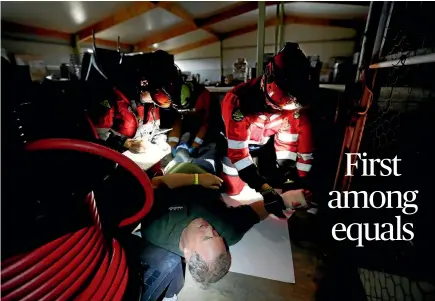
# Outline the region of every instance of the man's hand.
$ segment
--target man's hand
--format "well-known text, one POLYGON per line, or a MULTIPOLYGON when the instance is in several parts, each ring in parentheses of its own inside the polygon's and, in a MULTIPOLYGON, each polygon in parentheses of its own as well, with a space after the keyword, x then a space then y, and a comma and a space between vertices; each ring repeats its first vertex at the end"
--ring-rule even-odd
POLYGON ((263 197, 265 209, 271 214, 273 214, 278 217, 281 218, 286 218, 286 217, 283 212, 286 208, 286 207, 282 198, 274 189, 269 186, 269 185, 266 184, 262 186, 267 189, 262 189, 261 193, 263 197))
POLYGON ((304 198, 305 196, 306 201, 311 202, 312 200, 312 196, 313 198, 312 192, 309 190, 305 190, 307 189, 303 190, 304 198))
POLYGON ((127 139, 124 145, 127 149, 133 153, 142 153, 146 151, 146 142, 143 140, 139 140, 127 139))
MULTIPOLYGON (((182 174, 176 173, 174 174, 168 174, 161 176, 153 178, 152 182, 155 187, 165 186, 171 189, 181 187, 190 186, 194 184, 194 174, 182 174)), ((220 188, 223 182, 223 180, 218 177, 208 173, 206 174, 198 174, 198 184, 206 188, 212 189, 216 189, 216 190, 220 188)))
POLYGON ((206 174, 199 174, 198 178, 199 182, 199 186, 200 185, 206 188, 215 189, 220 189, 221 185, 222 187, 223 180, 220 178, 214 175, 209 173, 204 173, 206 174))
POLYGON ((309 207, 308 203, 310 202, 311 193, 307 190, 300 189, 296 189, 296 190, 287 191, 281 195, 284 201, 285 206, 289 209, 293 209, 292 210, 308 208, 309 207))

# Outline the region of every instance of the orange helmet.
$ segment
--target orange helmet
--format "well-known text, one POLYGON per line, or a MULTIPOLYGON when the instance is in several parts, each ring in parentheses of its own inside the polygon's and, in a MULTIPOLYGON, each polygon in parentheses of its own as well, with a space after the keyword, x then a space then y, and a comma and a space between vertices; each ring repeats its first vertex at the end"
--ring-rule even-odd
POLYGON ((162 108, 168 108, 171 106, 172 100, 170 93, 164 88, 166 87, 158 86, 153 86, 149 84, 147 80, 142 80, 141 83, 141 92, 149 92, 153 103, 162 108))
POLYGON ((149 92, 154 103, 158 106, 164 108, 168 108, 175 103, 174 102, 178 103, 177 99, 180 97, 181 83, 181 72, 178 67, 174 63, 173 58, 169 53, 159 50, 151 54, 151 58, 142 75, 141 90, 149 92))

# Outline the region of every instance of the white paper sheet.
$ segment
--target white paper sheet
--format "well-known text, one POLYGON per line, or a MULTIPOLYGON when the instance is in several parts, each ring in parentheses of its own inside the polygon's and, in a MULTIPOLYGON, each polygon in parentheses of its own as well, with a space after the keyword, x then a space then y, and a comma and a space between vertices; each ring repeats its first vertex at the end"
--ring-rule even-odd
POLYGON ((150 143, 147 145, 146 152, 137 154, 129 151, 128 150, 123 153, 126 157, 130 158, 133 161, 140 167, 144 170, 147 170, 157 163, 170 153, 170 146, 165 142, 158 144, 152 144, 150 143))
MULTIPOLYGON (((278 219, 271 215, 269 218, 255 225, 252 229, 248 231, 240 242, 230 248, 232 256, 232 262, 230 270, 232 272, 264 278, 289 283, 295 283, 294 270, 287 221, 278 219)), ((246 187, 239 196, 230 197, 225 194, 222 195, 225 202, 231 206, 237 206, 241 204, 248 204, 262 199, 261 195, 248 187, 246 187)), ((286 215, 290 216, 291 212, 286 215)))

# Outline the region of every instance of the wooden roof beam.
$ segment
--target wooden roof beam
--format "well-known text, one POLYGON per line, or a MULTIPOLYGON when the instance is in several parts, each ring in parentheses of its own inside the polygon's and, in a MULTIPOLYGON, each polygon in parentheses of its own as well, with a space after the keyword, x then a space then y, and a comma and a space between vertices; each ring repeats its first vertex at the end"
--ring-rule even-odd
MULTIPOLYGON (((146 49, 152 45, 160 43, 164 41, 196 30, 201 29, 211 32, 209 26, 233 17, 235 17, 254 10, 258 9, 258 2, 254 2, 254 1, 238 3, 223 11, 203 19, 199 19, 187 18, 183 12, 175 6, 170 4, 173 3, 178 6, 175 2, 169 2, 164 1, 160 2, 154 2, 163 7, 169 11, 184 19, 186 22, 180 25, 178 24, 168 29, 159 32, 150 37, 148 37, 142 41, 136 44, 137 49, 146 49)), ((274 1, 265 2, 267 6, 279 3, 274 1)), ((220 36, 219 34, 212 32, 213 35, 220 36)))
MULTIPOLYGON (((119 44, 115 41, 108 40, 96 38, 95 44, 96 42, 96 47, 103 46, 111 47, 116 49, 118 46, 122 49, 131 49, 135 46, 134 45, 126 43, 120 42, 119 44)), ((92 44, 92 40, 87 40, 82 42, 81 43, 81 44, 85 43, 93 45, 92 44)))
MULTIPOLYGON (((354 28, 355 25, 363 25, 363 22, 359 23, 353 20, 336 20, 316 18, 299 17, 291 16, 287 16, 285 19, 285 25, 290 24, 304 24, 311 25, 330 26, 345 27, 354 28)), ((169 52, 175 55, 183 52, 191 50, 211 44, 217 41, 210 38, 203 40, 197 42, 180 47, 169 52)), ((239 36, 247 33, 252 32, 257 30, 258 24, 253 24, 243 28, 232 31, 221 35, 220 39, 227 39, 239 36)), ((275 17, 265 21, 265 27, 268 27, 276 25, 277 19, 275 17)))
MULTIPOLYGON (((1 21, 2 32, 5 32, 14 34, 25 34, 48 38, 57 39, 70 43, 72 40, 73 35, 72 34, 55 30, 42 28, 38 27, 29 26, 11 22, 1 21)), ((117 47, 117 42, 101 39, 96 39, 97 46, 102 45, 115 48, 117 47)), ((121 43, 118 45, 122 48, 129 48, 133 45, 125 43, 121 43)), ((89 43, 92 41, 86 41, 89 43)))
MULTIPOLYGON (((180 5, 175 2, 163 1, 154 1, 153 4, 179 17, 185 21, 181 24, 177 24, 168 29, 162 30, 151 35, 135 45, 135 49, 139 50, 143 50, 147 49, 153 45, 153 44, 157 44, 162 42, 194 31, 202 28, 198 24, 197 20, 191 17, 189 13, 184 10, 180 5)), ((213 35, 214 37, 219 38, 219 35, 214 32, 210 29, 204 29, 213 35)))
MULTIPOLYGON (((245 13, 258 9, 258 2, 252 1, 248 1, 238 4, 234 5, 222 12, 218 13, 206 18, 196 20, 198 26, 203 27, 207 27, 220 22, 245 13)), ((265 2, 268 3, 270 2, 265 2)))
POLYGON ((308 25, 329 26, 336 27, 353 28, 357 28, 365 23, 365 20, 349 19, 334 19, 318 18, 310 17, 290 16, 285 16, 285 24, 304 24, 308 25))
POLYGON ((215 43, 219 41, 219 38, 215 37, 211 37, 197 42, 182 46, 178 48, 168 51, 170 53, 174 55, 184 52, 201 47, 215 43))
MULTIPOLYGON (((157 5, 159 7, 171 13, 172 14, 177 16, 187 22, 193 25, 198 29, 200 29, 195 19, 181 6, 176 2, 168 1, 154 1, 153 3, 157 5)), ((218 37, 218 36, 215 32, 210 29, 202 28, 214 36, 218 37)))
MULTIPOLYGON (((222 12, 218 13, 206 18, 201 19, 197 19, 196 22, 199 27, 204 28, 220 22, 249 12, 258 9, 258 2, 254 1, 244 1, 243 3, 237 4, 222 12)), ((296 1, 283 1, 285 3, 298 3, 305 2, 312 3, 335 4, 352 5, 365 6, 369 6, 370 2, 358 1, 296 1)), ((270 6, 280 4, 281 1, 267 1, 265 6, 270 6)))
MULTIPOLYGON (((247 1, 240 3, 238 3, 223 11, 206 18, 200 19, 194 19, 187 13, 175 2, 160 1, 162 2, 153 2, 161 7, 185 20, 185 23, 180 25, 178 24, 168 29, 159 32, 151 36, 136 44, 137 49, 146 49, 152 46, 153 44, 157 44, 169 39, 200 29, 206 30, 210 32, 210 26, 220 22, 246 13, 258 9, 258 2, 251 1, 247 1)), ((367 5, 366 3, 357 1, 350 1, 345 3, 351 5, 367 5)), ((267 1, 266 6, 276 5, 280 3, 279 1, 267 1)), ((331 4, 345 4, 344 1, 340 2, 330 2, 314 1, 331 4)), ((296 2, 298 1, 284 1, 285 3, 296 2)), ((336 26, 341 26, 337 19, 336 26)), ((216 34, 220 37, 223 35, 216 34)), ((346 20, 342 22, 346 24, 346 20)))
MULTIPOLYGON (((328 19, 318 18, 304 17, 290 16, 286 16, 284 22, 285 25, 292 24, 304 24, 309 25, 328 26, 339 27, 352 28, 356 28, 364 25, 364 20, 350 20, 328 19)), ((253 24, 227 33, 221 34, 221 40, 227 39, 238 36, 257 30, 257 24, 253 24)), ((271 18, 265 22, 265 27, 268 27, 276 25, 276 18, 271 18)))
MULTIPOLYGON (((222 40, 227 39, 234 37, 236 37, 247 33, 252 32, 257 30, 258 24, 257 23, 226 33, 220 35, 222 40)), ((276 25, 276 18, 272 18, 270 19, 265 21, 265 27, 268 27, 276 25)))
POLYGON ((126 21, 133 18, 143 14, 157 7, 154 3, 147 1, 141 1, 139 2, 135 2, 130 6, 119 11, 103 20, 89 26, 83 29, 76 33, 78 35, 79 41, 83 41, 92 38, 92 30, 96 34, 126 21))
POLYGON ((157 6, 178 17, 188 22, 195 24, 195 21, 189 13, 181 6, 176 2, 166 1, 153 1, 153 3, 157 6))
POLYGON ((154 33, 135 45, 138 51, 142 50, 147 49, 156 43, 160 43, 167 40, 193 31, 197 29, 196 25, 186 22, 182 24, 178 24, 166 30, 162 30, 154 33))
POLYGON ((17 23, 5 21, 1 20, 1 28, 2 32, 14 33, 23 34, 33 35, 48 38, 53 38, 68 41, 71 39, 71 34, 55 30, 48 29, 19 24, 17 23))

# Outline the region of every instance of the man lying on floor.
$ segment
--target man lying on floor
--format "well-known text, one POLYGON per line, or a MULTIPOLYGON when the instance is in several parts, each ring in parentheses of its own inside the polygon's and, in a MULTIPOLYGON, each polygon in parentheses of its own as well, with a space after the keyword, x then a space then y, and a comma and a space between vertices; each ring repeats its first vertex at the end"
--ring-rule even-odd
MULTIPOLYGON (((191 163, 181 163, 176 166, 166 175, 153 178, 152 182, 155 188, 155 196, 153 208, 141 225, 141 234, 143 238, 160 247, 184 257, 192 277, 198 282, 204 285, 218 281, 228 272, 231 260, 227 247, 236 244, 252 226, 267 218, 269 214, 267 206, 263 201, 258 201, 248 205, 242 205, 238 207, 227 207, 221 197, 219 190, 222 184, 222 179, 214 175, 207 173, 199 166, 191 163)), ((285 208, 292 208, 292 201, 286 200, 285 208)))

